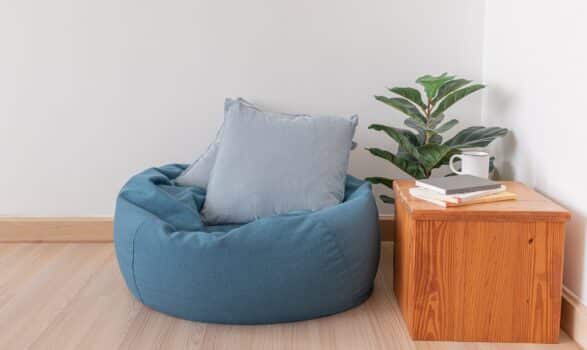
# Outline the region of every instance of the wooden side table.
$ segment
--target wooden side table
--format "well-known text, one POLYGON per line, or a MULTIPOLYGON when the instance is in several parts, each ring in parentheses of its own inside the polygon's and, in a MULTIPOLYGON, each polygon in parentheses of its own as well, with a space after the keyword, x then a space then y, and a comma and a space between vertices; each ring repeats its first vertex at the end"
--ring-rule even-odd
POLYGON ((415 185, 412 180, 396 180, 394 184, 396 203, 396 230, 394 266, 394 291, 410 333, 415 340, 431 340, 558 343, 559 336, 565 224, 571 216, 568 211, 520 183, 504 182, 509 191, 516 192, 519 196, 517 201, 500 202, 445 209, 411 197, 408 190, 415 185))

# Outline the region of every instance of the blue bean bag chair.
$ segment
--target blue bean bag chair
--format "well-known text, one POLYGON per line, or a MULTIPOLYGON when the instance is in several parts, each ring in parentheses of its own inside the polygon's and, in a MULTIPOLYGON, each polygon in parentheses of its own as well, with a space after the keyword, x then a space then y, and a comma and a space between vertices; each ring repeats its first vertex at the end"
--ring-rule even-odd
POLYGON ((174 185, 172 180, 180 174, 186 165, 168 165, 160 168, 151 168, 133 177, 124 185, 117 199, 114 227, 114 239, 117 258, 124 278, 132 294, 144 304, 163 313, 189 320, 217 323, 242 324, 253 324, 298 321, 337 313, 358 305, 370 296, 378 264, 380 248, 378 212, 368 183, 347 176, 345 202, 333 207, 313 212, 305 211, 264 218, 242 225, 228 225, 208 226, 202 222, 199 213, 205 199, 205 189, 174 185))

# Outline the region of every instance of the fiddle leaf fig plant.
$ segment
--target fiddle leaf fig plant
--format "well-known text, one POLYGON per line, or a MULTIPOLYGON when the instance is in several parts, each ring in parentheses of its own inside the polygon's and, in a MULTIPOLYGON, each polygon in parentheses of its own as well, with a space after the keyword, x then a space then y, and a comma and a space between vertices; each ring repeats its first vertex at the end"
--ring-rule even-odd
MULTIPOLYGON (((471 94, 484 88, 483 84, 474 84, 469 80, 458 78, 444 73, 438 76, 426 75, 415 80, 423 89, 424 97, 419 89, 412 87, 395 87, 387 89, 394 95, 392 97, 380 96, 375 96, 375 99, 397 110, 405 115, 403 123, 408 128, 400 128, 379 124, 370 124, 369 129, 385 133, 397 143, 398 147, 396 153, 378 148, 366 148, 372 155, 387 160, 417 180, 430 177, 432 170, 447 164, 451 156, 471 148, 481 148, 485 147, 498 137, 506 135, 509 130, 499 127, 492 127, 474 126, 463 129, 447 140, 442 135, 450 130, 458 124, 458 119, 445 120, 445 112, 458 101, 471 94)), ((368 177, 367 180, 374 184, 381 184, 391 189, 393 188, 393 180, 385 177, 368 177)), ((386 203, 393 203, 393 198, 386 195, 380 195, 381 200, 386 203)))

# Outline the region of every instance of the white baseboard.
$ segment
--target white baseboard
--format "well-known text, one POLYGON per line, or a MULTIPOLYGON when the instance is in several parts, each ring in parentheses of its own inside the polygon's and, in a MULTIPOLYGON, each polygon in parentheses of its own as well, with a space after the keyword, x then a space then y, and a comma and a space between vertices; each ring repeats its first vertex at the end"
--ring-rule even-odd
POLYGON ((561 328, 581 347, 587 349, 587 306, 583 304, 577 296, 567 288, 563 286, 563 294, 561 318, 561 328))

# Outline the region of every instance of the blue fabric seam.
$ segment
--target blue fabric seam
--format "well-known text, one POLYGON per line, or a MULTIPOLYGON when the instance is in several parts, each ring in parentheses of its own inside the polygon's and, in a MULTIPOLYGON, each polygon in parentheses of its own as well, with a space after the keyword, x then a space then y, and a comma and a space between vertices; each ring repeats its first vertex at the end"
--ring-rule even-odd
POLYGON ((319 222, 323 224, 326 228, 328 235, 333 242, 340 256, 342 261, 343 261, 345 273, 350 276, 352 280, 355 280, 355 277, 349 269, 349 266, 348 261, 341 247, 335 234, 333 234, 327 222, 324 218, 319 218, 319 222))
POLYGON ((136 280, 135 267, 135 243, 137 235, 139 231, 146 222, 148 220, 146 219, 141 222, 141 223, 137 228, 134 233, 132 243, 132 251, 131 268, 133 283, 137 292, 137 295, 139 299, 143 304, 145 303, 143 299, 142 295, 140 291, 136 280))

